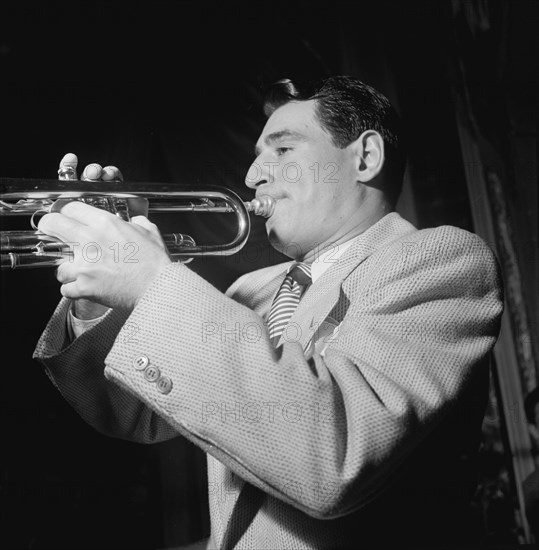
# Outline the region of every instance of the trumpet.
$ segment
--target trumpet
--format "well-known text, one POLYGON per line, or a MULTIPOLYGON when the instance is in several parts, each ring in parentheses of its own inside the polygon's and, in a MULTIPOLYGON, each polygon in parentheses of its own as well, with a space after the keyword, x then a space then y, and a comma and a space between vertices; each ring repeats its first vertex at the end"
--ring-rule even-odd
POLYGON ((191 236, 181 233, 161 234, 171 259, 183 261, 201 256, 227 256, 239 252, 247 241, 250 231, 249 212, 266 217, 272 216, 275 203, 271 197, 265 196, 245 202, 234 192, 224 187, 214 186, 197 189, 189 186, 164 184, 95 182, 74 180, 53 180, 0 178, 0 217, 29 215, 32 230, 0 231, 1 268, 5 269, 56 266, 73 254, 73 243, 67 243, 38 231, 34 220, 37 214, 57 211, 67 201, 77 200, 108 211, 126 221, 130 220, 130 208, 137 199, 148 199, 148 213, 177 212, 230 213, 235 215, 236 233, 230 242, 219 244, 198 245, 191 236))

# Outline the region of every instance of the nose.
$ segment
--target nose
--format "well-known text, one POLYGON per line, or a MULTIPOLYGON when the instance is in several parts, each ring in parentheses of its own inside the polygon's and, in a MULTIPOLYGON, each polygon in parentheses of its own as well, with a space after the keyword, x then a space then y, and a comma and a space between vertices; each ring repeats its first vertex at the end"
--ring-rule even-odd
POLYGON ((245 183, 248 188, 254 189, 263 184, 269 182, 270 176, 269 171, 264 169, 264 164, 261 160, 261 158, 259 155, 253 162, 250 166, 247 172, 245 179, 245 183))

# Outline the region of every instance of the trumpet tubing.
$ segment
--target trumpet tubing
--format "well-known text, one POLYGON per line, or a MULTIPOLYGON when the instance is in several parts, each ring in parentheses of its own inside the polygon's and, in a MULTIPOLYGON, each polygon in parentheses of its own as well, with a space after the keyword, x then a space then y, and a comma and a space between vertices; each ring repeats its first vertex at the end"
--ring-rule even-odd
POLYGON ((0 178, 0 216, 31 216, 32 230, 0 231, 1 268, 41 267, 57 265, 73 254, 72 243, 67 243, 39 232, 33 221, 35 214, 53 212, 67 201, 78 200, 113 213, 129 222, 131 205, 138 199, 148 199, 148 213, 177 212, 224 213, 234 214, 237 228, 236 234, 230 242, 221 244, 197 245, 191 236, 180 233, 161 234, 172 260, 202 256, 218 256, 235 254, 246 244, 250 231, 249 212, 266 217, 272 216, 275 203, 271 197, 264 196, 245 203, 235 192, 222 187, 214 186, 198 189, 180 185, 132 183, 92 182, 73 180, 40 180, 0 178))

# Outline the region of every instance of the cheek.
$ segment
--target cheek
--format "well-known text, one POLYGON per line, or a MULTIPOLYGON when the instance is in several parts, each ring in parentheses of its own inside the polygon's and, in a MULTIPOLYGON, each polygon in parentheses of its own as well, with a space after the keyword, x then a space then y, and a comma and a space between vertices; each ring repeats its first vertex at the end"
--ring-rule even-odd
POLYGON ((307 166, 294 161, 289 161, 291 162, 286 162, 279 168, 281 180, 285 183, 286 186, 298 186, 302 185, 305 180, 309 178, 309 171, 307 166))

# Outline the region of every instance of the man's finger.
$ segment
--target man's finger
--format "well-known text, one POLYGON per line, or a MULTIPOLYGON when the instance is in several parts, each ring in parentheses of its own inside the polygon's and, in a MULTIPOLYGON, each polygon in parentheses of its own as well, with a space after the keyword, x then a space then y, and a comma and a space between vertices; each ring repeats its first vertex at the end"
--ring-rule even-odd
POLYGON ((93 163, 86 166, 83 172, 81 180, 86 181, 99 181, 102 176, 103 170, 102 166, 96 163, 93 163))
POLYGON ((154 234, 161 238, 161 234, 157 225, 150 221, 149 221, 147 217, 139 215, 131 218, 131 224, 137 225, 154 234))
POLYGON ((83 228, 82 224, 75 220, 58 213, 50 213, 45 215, 39 220, 38 229, 40 232, 50 236, 55 237, 65 242, 71 242, 76 241, 81 229, 83 228))
POLYGON ((75 281, 76 277, 72 275, 70 268, 72 263, 67 260, 58 266, 56 273, 56 278, 60 283, 65 284, 75 281))
POLYGON ((129 198, 127 200, 129 211, 131 217, 139 216, 143 216, 147 217, 148 215, 149 203, 148 199, 144 198, 129 198))
POLYGON ((68 202, 61 207, 60 213, 82 225, 91 226, 97 226, 112 220, 119 220, 119 218, 115 215, 102 209, 91 206, 80 201, 75 201, 68 202))
POLYGON ((120 170, 115 166, 107 166, 102 169, 102 173, 101 178, 104 181, 112 181, 116 180, 119 181, 123 181, 123 176, 120 170))
POLYGON ((81 290, 79 285, 78 280, 76 280, 62 285, 60 289, 61 294, 66 298, 75 299, 86 298, 86 297, 81 290))
POLYGON ((51 206, 50 205, 49 213, 60 213, 62 209, 67 203, 71 202, 77 199, 64 199, 60 198, 55 200, 51 206))
POLYGON ((76 171, 78 164, 78 159, 76 155, 72 153, 69 153, 64 156, 60 162, 59 167, 58 174, 60 179, 77 179, 77 175, 76 171))
POLYGON ((146 229, 147 230, 153 230, 154 226, 156 225, 149 221, 147 217, 140 215, 138 215, 131 218, 131 222, 136 225, 138 225, 146 229))

